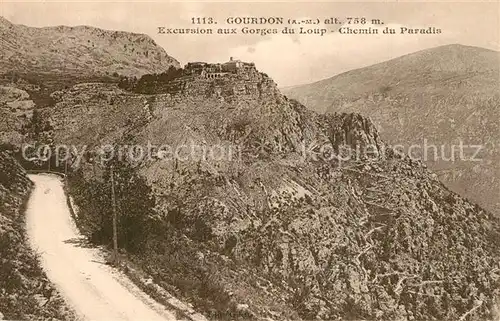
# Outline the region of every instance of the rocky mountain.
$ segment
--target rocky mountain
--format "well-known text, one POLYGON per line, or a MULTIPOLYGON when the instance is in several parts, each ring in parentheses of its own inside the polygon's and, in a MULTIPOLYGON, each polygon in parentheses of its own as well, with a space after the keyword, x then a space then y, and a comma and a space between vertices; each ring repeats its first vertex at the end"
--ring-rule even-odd
POLYGON ((18 145, 26 140, 26 127, 33 114, 37 117, 35 107, 40 109, 54 103, 50 96, 52 92, 84 82, 117 82, 121 76, 139 77, 144 74, 164 72, 171 67, 179 67, 179 62, 170 56, 147 35, 116 31, 104 30, 86 26, 70 27, 64 26, 36 28, 13 24, 1 16, 0 19, 0 143, 18 145))
POLYGON ((39 265, 37 254, 30 249, 26 239, 24 219, 24 209, 33 183, 28 178, 24 170, 13 157, 4 151, 0 151, 0 319, 15 320, 75 320, 74 314, 66 305, 46 276, 39 265))
POLYGON ((347 72, 312 84, 284 89, 286 96, 297 99, 313 110, 323 113, 338 112, 358 112, 371 118, 379 129, 382 137, 391 145, 401 145, 408 149, 412 146, 413 156, 426 161, 448 187, 493 212, 500 213, 500 130, 499 126, 500 112, 500 52, 480 48, 458 45, 448 45, 418 52, 368 67, 347 72))
POLYGON ((103 76, 117 74, 129 76, 140 76, 144 74, 166 71, 170 66, 179 66, 179 62, 170 56, 147 35, 117 31, 112 31, 86 26, 69 27, 65 26, 36 28, 13 24, 4 18, 0 16, 0 74, 16 72, 22 74, 34 74, 71 75, 82 78, 103 76))
POLYGON ((273 80, 250 64, 230 72, 217 64, 194 64, 172 74, 145 76, 137 81, 124 79, 120 84, 93 83, 81 84, 53 93, 54 106, 43 109, 41 119, 49 120, 50 130, 45 134, 57 143, 76 146, 71 166, 70 191, 79 207, 79 223, 94 237, 101 235, 100 242, 108 243, 105 219, 111 217, 109 196, 109 166, 95 147, 114 144, 114 167, 119 185, 117 193, 118 209, 123 230, 121 240, 133 248, 129 257, 150 275, 152 281, 186 299, 210 318, 223 319, 434 320, 492 320, 499 315, 495 305, 500 289, 499 254, 500 226, 498 218, 446 188, 425 165, 390 147, 369 119, 353 113, 318 114, 281 94, 273 80), (141 226, 138 234, 132 226, 141 226))

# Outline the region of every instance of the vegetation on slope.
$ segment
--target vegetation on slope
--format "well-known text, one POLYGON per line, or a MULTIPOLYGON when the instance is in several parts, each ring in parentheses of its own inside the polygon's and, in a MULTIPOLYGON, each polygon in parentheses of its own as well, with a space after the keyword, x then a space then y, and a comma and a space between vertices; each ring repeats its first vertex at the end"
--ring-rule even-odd
MULTIPOLYGON (((51 137, 57 143, 96 145, 114 143, 119 146, 157 144, 179 145, 193 142, 199 146, 228 145, 241 148, 235 159, 197 159, 177 160, 153 157, 134 164, 116 162, 120 228, 120 246, 128 251, 129 258, 151 276, 153 282, 186 299, 212 319, 264 319, 399 320, 482 320, 495 318, 494 302, 499 290, 499 222, 491 214, 448 190, 421 164, 394 152, 381 140, 375 127, 368 119, 356 114, 317 115, 283 96, 268 77, 255 73, 248 77, 191 82, 187 92, 145 95, 123 90, 112 84, 82 84, 54 93, 56 104, 45 111, 44 116, 50 115, 51 137), (363 154, 346 161, 330 157, 329 152, 371 146, 377 155, 373 159, 363 154), (324 154, 319 146, 332 145, 324 154), (311 154, 304 155, 304 143, 311 154)), ((78 220, 89 237, 99 244, 110 244, 110 193, 108 164, 101 168, 93 157, 87 157, 70 180, 71 192, 79 208, 78 220)))

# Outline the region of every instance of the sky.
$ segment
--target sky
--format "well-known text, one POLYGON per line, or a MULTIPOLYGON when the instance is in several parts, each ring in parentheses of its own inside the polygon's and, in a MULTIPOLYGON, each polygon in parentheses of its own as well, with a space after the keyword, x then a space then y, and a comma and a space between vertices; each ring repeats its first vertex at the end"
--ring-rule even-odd
MULTIPOLYGON (((192 61, 225 62, 231 57, 255 63, 258 69, 268 74, 282 87, 314 82, 350 70, 363 67, 427 48, 456 43, 500 50, 500 2, 467 2, 445 1, 435 2, 395 1, 361 2, 347 1, 339 2, 325 1, 309 2, 287 1, 222 2, 194 1, 175 2, 143 1, 125 2, 80 1, 4 1, 0 3, 0 15, 14 23, 37 27, 64 25, 88 25, 105 29, 120 30, 147 34, 182 64, 192 61), (289 35, 279 34, 262 36, 258 35, 184 35, 158 34, 158 27, 175 28, 192 28, 191 17, 213 17, 218 23, 217 28, 242 28, 242 25, 227 25, 227 17, 280 17, 296 19, 317 18, 322 22, 312 28, 323 28, 324 18, 337 17, 345 22, 347 17, 366 17, 369 22, 362 27, 391 27, 399 31, 401 27, 418 28, 436 27, 442 30, 441 34, 423 35, 396 34, 392 35, 348 35, 330 31, 327 35, 289 35), (383 25, 371 25, 371 18, 383 21, 383 25)), ((251 28, 282 28, 282 26, 254 25, 251 28)), ((344 24, 331 28, 349 27, 344 24)))

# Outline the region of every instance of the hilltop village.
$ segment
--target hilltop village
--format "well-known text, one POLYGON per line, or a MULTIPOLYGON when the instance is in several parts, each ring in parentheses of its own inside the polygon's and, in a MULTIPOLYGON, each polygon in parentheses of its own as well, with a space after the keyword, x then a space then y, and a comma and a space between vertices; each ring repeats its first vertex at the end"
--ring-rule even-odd
POLYGON ((199 77, 207 79, 213 79, 222 77, 227 76, 233 74, 243 74, 255 72, 257 71, 254 63, 250 63, 235 59, 232 56, 229 61, 224 63, 191 62, 186 64, 184 68, 186 77, 199 77))
POLYGON ((174 95, 179 94, 188 95, 226 97, 238 95, 239 96, 247 94, 252 95, 258 93, 265 86, 275 84, 266 74, 259 72, 253 62, 245 62, 231 57, 228 62, 220 63, 194 62, 189 62, 182 68, 178 68, 172 67, 164 73, 143 75, 140 79, 122 77, 119 84, 122 89, 145 94, 158 94, 163 93, 174 95))

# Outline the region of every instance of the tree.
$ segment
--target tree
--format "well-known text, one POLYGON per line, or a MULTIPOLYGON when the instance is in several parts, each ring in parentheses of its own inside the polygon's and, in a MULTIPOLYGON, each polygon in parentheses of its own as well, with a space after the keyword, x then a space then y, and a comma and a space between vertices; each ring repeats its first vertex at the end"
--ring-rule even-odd
POLYGON ((72 194, 82 211, 78 223, 83 224, 93 242, 100 244, 111 244, 113 235, 110 167, 114 166, 114 177, 117 214, 118 246, 133 253, 141 250, 152 227, 150 218, 154 212, 155 200, 152 196, 151 189, 143 179, 129 163, 113 160, 105 164, 105 170, 102 178, 85 181, 82 174, 73 174, 70 180, 72 194))

